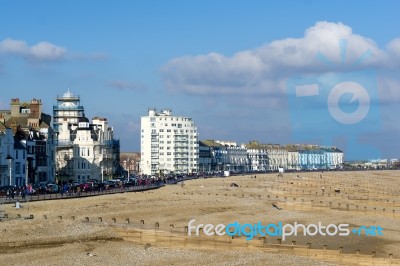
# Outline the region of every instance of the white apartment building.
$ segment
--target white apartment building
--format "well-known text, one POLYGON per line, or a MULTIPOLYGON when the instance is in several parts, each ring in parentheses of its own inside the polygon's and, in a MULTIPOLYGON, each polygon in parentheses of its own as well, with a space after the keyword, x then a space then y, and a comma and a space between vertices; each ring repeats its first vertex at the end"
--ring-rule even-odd
POLYGON ((254 149, 247 149, 248 163, 248 170, 253 171, 265 171, 269 169, 269 162, 268 155, 265 149, 260 148, 256 148, 254 149))
POLYGON ((288 153, 287 168, 289 170, 301 170, 300 164, 299 160, 300 160, 299 152, 296 150, 292 149, 288 149, 288 153))
POLYGON ((269 158, 269 170, 273 170, 271 171, 277 170, 281 168, 287 169, 288 157, 288 151, 283 147, 277 144, 273 145, 267 145, 266 149, 268 158, 269 158))
POLYGON ((215 140, 215 142, 220 144, 226 147, 227 155, 227 159, 228 161, 224 168, 225 170, 229 170, 235 172, 242 172, 246 170, 247 170, 248 162, 247 150, 244 146, 239 146, 236 142, 232 141, 225 141, 215 140))
POLYGON ((171 110, 162 110, 159 112, 154 108, 149 108, 147 116, 141 116, 141 173, 149 175, 175 173, 178 174, 186 174, 198 172, 199 151, 198 144, 198 133, 194 122, 191 118, 179 116, 173 116, 171 110))

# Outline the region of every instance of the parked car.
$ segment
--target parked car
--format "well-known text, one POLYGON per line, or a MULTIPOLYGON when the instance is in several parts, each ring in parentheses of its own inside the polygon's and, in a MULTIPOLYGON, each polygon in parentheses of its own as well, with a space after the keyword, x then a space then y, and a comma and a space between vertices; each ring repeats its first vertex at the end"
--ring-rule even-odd
POLYGON ((46 189, 48 193, 58 193, 59 191, 59 186, 55 184, 48 184, 46 189))
POLYGON ((107 180, 103 182, 103 184, 106 189, 109 188, 114 188, 116 186, 116 182, 112 180, 107 180))

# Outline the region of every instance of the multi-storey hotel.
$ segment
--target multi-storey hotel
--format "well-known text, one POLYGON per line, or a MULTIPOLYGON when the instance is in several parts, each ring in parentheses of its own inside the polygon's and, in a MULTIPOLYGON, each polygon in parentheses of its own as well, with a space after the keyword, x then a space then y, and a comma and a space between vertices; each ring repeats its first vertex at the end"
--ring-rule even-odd
POLYGON ((141 172, 146 175, 165 174, 171 173, 182 174, 194 173, 198 171, 198 160, 199 156, 198 151, 198 133, 194 122, 191 118, 178 116, 173 116, 171 110, 164 110, 157 112, 155 108, 148 109, 148 116, 141 116, 141 172))
POLYGON ((57 97, 57 105, 53 107, 54 117, 54 127, 57 133, 56 159, 57 167, 57 179, 64 182, 70 182, 74 181, 80 183, 88 181, 90 179, 100 179, 110 178, 115 175, 119 164, 119 152, 120 147, 119 140, 115 140, 113 128, 109 126, 106 118, 93 117, 91 124, 84 114, 84 108, 80 104, 80 98, 73 95, 69 90, 61 97, 57 97))

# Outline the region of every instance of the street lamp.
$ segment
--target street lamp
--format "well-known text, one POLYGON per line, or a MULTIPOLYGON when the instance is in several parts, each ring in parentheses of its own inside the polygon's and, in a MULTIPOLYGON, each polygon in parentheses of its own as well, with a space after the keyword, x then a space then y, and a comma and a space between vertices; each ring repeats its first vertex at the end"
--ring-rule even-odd
POLYGON ((25 176, 26 174, 25 179, 25 187, 29 186, 28 185, 28 183, 29 173, 28 175, 29 167, 29 162, 30 161, 26 160, 26 163, 25 176))
POLYGON ((101 165, 101 172, 102 184, 104 181, 104 174, 103 165, 101 165))
POLYGON ((9 162, 9 185, 12 186, 12 159, 13 159, 9 154, 6 158, 9 162))

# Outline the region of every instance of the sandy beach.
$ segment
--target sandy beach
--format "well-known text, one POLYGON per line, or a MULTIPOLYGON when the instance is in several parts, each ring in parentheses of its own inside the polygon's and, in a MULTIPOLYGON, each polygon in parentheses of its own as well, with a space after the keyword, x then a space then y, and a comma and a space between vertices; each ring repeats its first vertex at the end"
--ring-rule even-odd
POLYGON ((362 171, 358 172, 318 172, 274 174, 261 174, 190 180, 178 185, 168 185, 157 190, 123 193, 93 197, 23 203, 23 208, 18 209, 12 204, 4 204, 0 206, 8 217, 0 221, 0 260, 8 265, 222 265, 377 265, 400 264, 400 171, 362 171), (267 223, 337 224, 349 224, 349 229, 376 226, 383 228, 383 236, 359 235, 351 234, 347 236, 306 236, 302 235, 286 237, 283 242, 282 237, 256 236, 251 241, 242 237, 194 235, 188 237, 187 228, 190 219, 195 219, 197 224, 227 224, 237 221, 242 224, 267 223))

